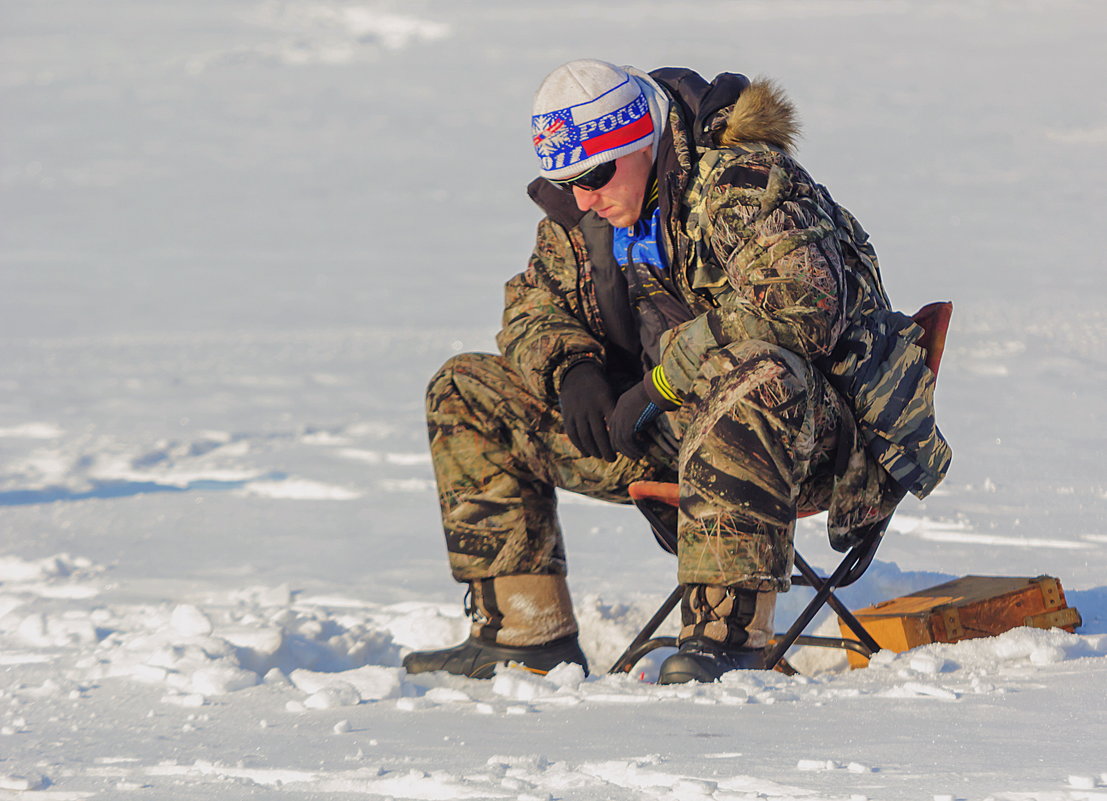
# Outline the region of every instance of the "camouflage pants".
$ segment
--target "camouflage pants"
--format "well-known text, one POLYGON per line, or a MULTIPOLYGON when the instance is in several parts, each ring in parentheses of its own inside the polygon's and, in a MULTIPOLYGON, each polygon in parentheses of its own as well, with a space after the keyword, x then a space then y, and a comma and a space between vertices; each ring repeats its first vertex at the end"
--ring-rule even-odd
MULTIPOLYGON (((610 501, 628 503, 627 487, 635 480, 680 480, 678 581, 728 585, 760 590, 788 590, 793 557, 792 538, 797 512, 824 510, 831 504, 837 449, 842 430, 856 434, 843 401, 812 365, 789 351, 761 342, 746 342, 713 351, 681 409, 668 415, 667 425, 681 442, 677 459, 655 438, 641 461, 620 456, 614 463, 581 455, 565 434, 558 406, 534 395, 501 356, 465 353, 449 360, 430 382, 427 397, 428 427, 451 568, 458 581, 518 574, 564 574, 566 569, 564 545, 556 513, 555 487, 610 501)), ((879 468, 862 452, 852 452, 851 461, 865 467, 858 491, 880 494, 879 468)))

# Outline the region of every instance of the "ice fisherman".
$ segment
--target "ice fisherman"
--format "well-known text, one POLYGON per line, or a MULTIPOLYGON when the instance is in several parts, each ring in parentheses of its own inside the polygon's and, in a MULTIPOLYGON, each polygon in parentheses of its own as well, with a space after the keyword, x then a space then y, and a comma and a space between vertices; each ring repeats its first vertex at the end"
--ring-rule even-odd
POLYGON ((709 82, 688 68, 662 68, 649 73, 597 60, 576 60, 548 74, 535 95, 531 129, 540 175, 528 188, 544 215, 528 267, 508 282, 498 354, 468 353, 451 358, 428 384, 427 419, 450 565, 455 580, 467 583, 472 635, 458 647, 410 653, 403 662, 409 673, 437 670, 485 678, 506 661, 542 673, 565 661, 586 666, 566 579, 566 555, 556 512, 555 487, 624 504, 631 481, 679 481, 678 578, 683 587, 679 649, 661 664, 659 682, 713 681, 729 670, 762 667, 773 624, 776 593, 789 590, 796 515, 829 509, 828 532, 835 549, 849 548, 852 528, 887 517, 908 490, 923 498, 943 479, 952 455, 933 418, 933 386, 911 317, 890 310, 875 254, 862 227, 792 156, 799 129, 793 105, 774 83, 725 72, 709 82))

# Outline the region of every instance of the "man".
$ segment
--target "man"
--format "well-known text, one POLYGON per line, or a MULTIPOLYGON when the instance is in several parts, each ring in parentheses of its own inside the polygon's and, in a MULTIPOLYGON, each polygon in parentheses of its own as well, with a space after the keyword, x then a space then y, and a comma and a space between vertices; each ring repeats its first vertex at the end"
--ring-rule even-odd
POLYGON ((680 481, 678 579, 684 586, 679 649, 661 665, 659 682, 713 681, 729 670, 760 667, 771 632, 776 592, 788 590, 796 514, 828 509, 831 543, 844 551, 854 528, 889 515, 906 490, 925 497, 949 467, 950 451, 933 422, 933 379, 915 342, 921 332, 908 317, 890 310, 873 249, 860 225, 790 156, 798 129, 792 105, 773 84, 726 73, 709 83, 690 70, 666 68, 648 74, 593 59, 564 64, 547 77, 535 96, 532 132, 541 172, 528 192, 545 213, 527 270, 508 282, 499 355, 465 354, 451 359, 431 381, 426 402, 430 437, 453 576, 470 587, 471 637, 458 647, 410 654, 403 664, 411 673, 434 670, 485 678, 506 661, 541 673, 564 661, 586 665, 565 579, 566 561, 555 509, 555 487, 625 504, 633 480, 680 481))

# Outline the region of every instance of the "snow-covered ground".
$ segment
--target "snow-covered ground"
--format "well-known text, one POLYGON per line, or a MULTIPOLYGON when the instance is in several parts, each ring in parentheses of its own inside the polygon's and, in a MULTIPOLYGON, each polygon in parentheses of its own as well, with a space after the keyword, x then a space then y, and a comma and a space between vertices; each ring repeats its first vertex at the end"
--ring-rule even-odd
MULTIPOLYGON (((1105 7, 1093 1, 752 0, 686 3, 383 2, 0 0, 0 781, 0 799, 660 799, 928 799, 1080 801, 1107 797, 1107 478, 1105 261, 1097 237, 1107 205, 1107 110, 1103 98, 1105 7), (667 688, 602 673, 669 589, 674 568, 633 511, 563 496, 573 592, 595 676, 503 674, 490 683, 402 674, 402 653, 461 639, 460 592, 446 571, 422 419, 422 386, 440 362, 457 350, 492 349, 504 280, 524 264, 537 216, 521 189, 534 171, 527 136, 530 93, 549 68, 580 56, 774 76, 791 92, 806 123, 801 159, 870 229, 900 308, 949 297, 958 304, 938 396, 941 423, 957 452, 947 483, 927 502, 905 501, 877 563, 843 598, 855 608, 967 574, 1059 576, 1086 625, 1076 634, 1019 629, 997 638, 879 656, 868 670, 850 672, 832 651, 796 655, 806 675, 740 674, 717 686, 667 688)), ((822 568, 834 559, 817 518, 799 527, 798 547, 822 568)), ((804 600, 799 589, 781 599, 780 627, 804 600)))

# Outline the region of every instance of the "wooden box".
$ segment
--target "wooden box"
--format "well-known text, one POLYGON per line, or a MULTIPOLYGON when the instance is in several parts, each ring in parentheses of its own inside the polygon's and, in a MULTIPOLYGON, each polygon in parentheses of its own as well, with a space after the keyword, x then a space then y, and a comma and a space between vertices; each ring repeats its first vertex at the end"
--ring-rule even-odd
MULTIPOLYGON (((900 652, 928 643, 950 643, 972 638, 993 636, 1020 626, 1043 628, 1062 628, 1071 632, 1082 623, 1078 610, 1067 607, 1063 590, 1058 579, 1045 575, 1036 578, 967 576, 931 588, 879 603, 854 612, 859 621, 882 648, 900 652)), ((851 667, 864 667, 868 659, 851 651, 848 656, 851 667)), ((855 635, 839 620, 843 637, 855 639, 855 635)))

